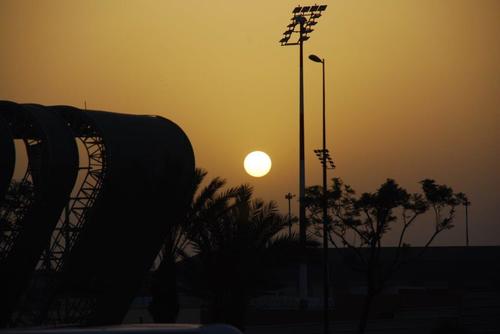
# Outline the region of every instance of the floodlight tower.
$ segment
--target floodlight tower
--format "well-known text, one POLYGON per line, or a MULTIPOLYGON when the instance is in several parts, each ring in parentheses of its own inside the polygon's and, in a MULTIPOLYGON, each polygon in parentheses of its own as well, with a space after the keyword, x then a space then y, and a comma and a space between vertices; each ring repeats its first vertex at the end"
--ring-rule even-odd
MULTIPOLYGON (((287 30, 283 33, 284 37, 280 40, 281 46, 299 45, 299 234, 301 246, 305 249, 306 239, 305 200, 305 189, 304 128, 304 95, 303 72, 303 43, 309 39, 309 34, 315 31, 311 28, 316 25, 318 20, 326 9, 328 5, 314 5, 312 6, 298 6, 293 9, 291 21, 287 26, 287 30), (298 36, 292 39, 292 35, 298 36)), ((299 293, 301 308, 307 308, 307 266, 305 253, 301 261, 299 279, 299 293)))

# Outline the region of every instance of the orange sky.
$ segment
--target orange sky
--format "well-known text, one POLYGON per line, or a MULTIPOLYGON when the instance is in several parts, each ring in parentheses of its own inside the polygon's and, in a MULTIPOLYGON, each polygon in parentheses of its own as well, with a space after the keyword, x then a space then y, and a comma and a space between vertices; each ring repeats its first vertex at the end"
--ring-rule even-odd
MULTIPOLYGON (((248 182, 255 186, 257 196, 275 200, 286 210, 285 192, 298 193, 298 47, 280 47, 278 41, 288 22, 295 1, 163 0, 130 1, 118 0, 48 0, 44 1, 0 0, 0 99, 45 104, 66 104, 82 107, 85 100, 90 109, 140 114, 159 114, 176 122, 186 131, 194 147, 198 165, 208 170, 211 176, 225 176, 231 185, 248 182), (243 171, 243 157, 255 149, 266 151, 274 161, 271 173, 262 179, 251 178, 243 171)), ((499 200, 500 16, 500 2, 496 0, 339 0, 331 3, 305 46, 305 55, 315 53, 327 59, 327 90, 328 144, 338 167, 330 176, 340 176, 359 191, 372 191, 388 177, 394 178, 404 187, 417 191, 417 182, 424 178, 433 178, 469 195, 471 202, 471 240, 473 244, 499 244, 500 226, 499 200)), ((321 146, 321 65, 305 60, 306 149, 307 185, 320 183, 321 170, 312 150, 321 146)), ((456 228, 437 240, 441 245, 461 245, 464 241, 462 210, 458 212, 456 228)), ((411 241, 418 245, 429 226, 421 226, 411 241)))

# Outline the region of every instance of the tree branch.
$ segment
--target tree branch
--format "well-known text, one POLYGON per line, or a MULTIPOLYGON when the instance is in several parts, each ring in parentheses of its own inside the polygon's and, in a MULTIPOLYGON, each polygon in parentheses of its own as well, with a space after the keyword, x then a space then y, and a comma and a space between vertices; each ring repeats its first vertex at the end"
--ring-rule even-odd
POLYGON ((335 216, 342 221, 345 226, 353 230, 356 234, 360 236, 361 240, 362 238, 367 245, 369 243, 369 239, 364 236, 362 232, 357 229, 354 225, 349 223, 346 219, 342 217, 337 213, 336 212, 335 216))
POLYGON ((346 240, 343 234, 337 232, 333 229, 332 228, 332 232, 339 237, 343 241, 344 245, 347 245, 349 249, 351 249, 357 256, 362 263, 366 265, 367 264, 366 260, 362 255, 362 254, 357 247, 353 245, 346 240))

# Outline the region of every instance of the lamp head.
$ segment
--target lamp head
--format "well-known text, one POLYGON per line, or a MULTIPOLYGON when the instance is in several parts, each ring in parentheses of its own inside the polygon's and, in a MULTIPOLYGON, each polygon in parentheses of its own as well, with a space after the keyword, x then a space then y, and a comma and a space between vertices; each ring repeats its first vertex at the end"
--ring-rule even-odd
POLYGON ((310 56, 309 54, 309 59, 315 62, 321 63, 324 61, 317 56, 313 54, 311 54, 310 56))

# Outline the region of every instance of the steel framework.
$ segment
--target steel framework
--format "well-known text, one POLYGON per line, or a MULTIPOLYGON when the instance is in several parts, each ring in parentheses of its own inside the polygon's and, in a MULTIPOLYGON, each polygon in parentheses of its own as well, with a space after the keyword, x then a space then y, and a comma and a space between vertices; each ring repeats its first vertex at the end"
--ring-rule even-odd
POLYGON ((76 240, 83 225, 87 218, 88 211, 94 204, 102 186, 105 168, 105 160, 104 147, 101 136, 96 135, 89 137, 82 137, 76 138, 82 143, 86 150, 88 161, 87 166, 80 166, 78 170, 86 172, 80 188, 75 196, 71 196, 68 205, 64 210, 61 216, 54 232, 51 238, 50 249, 41 258, 37 269, 42 269, 55 272, 59 272, 64 263, 65 256, 69 253, 76 240), (51 266, 46 266, 48 262, 51 266))
MULTIPOLYGON (((51 246, 51 263, 54 264, 54 272, 59 273, 64 264, 64 259, 68 256, 80 233, 84 224, 88 218, 90 210, 93 206, 102 187, 105 171, 105 148, 103 144, 102 137, 95 133, 88 137, 79 137, 78 139, 84 146, 86 150, 88 159, 88 166, 80 168, 86 171, 82 185, 76 196, 71 197, 69 207, 65 209, 59 225, 54 234, 51 246)), ((47 317, 41 321, 61 323, 79 323, 91 313, 94 302, 92 298, 85 297, 77 299, 63 295, 58 297, 58 301, 54 304, 55 308, 47 317)))
POLYGON ((65 208, 52 235, 49 251, 44 253, 38 264, 38 269, 43 269, 54 272, 59 272, 63 266, 65 258, 69 253, 77 238, 84 224, 88 217, 88 213, 94 204, 102 186, 106 168, 105 149, 102 136, 96 126, 83 116, 80 120, 73 116, 72 119, 68 119, 68 124, 72 129, 75 134, 75 139, 79 141, 85 149, 86 155, 86 159, 80 160, 79 173, 84 173, 81 185, 75 195, 70 197, 68 204, 65 208))

